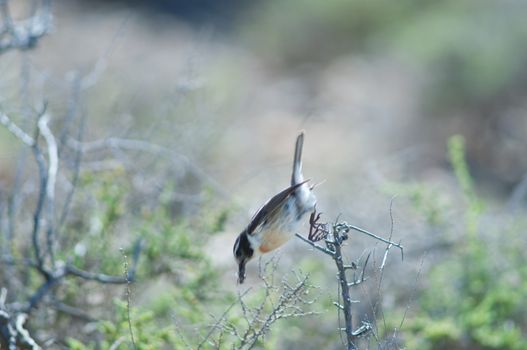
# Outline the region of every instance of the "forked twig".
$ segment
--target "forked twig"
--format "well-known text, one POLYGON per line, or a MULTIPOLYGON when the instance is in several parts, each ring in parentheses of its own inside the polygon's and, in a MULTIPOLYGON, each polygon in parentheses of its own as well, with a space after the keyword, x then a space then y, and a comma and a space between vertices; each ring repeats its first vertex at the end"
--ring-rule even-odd
POLYGON ((392 242, 393 224, 389 239, 383 238, 359 227, 343 222, 338 221, 331 225, 320 222, 321 214, 314 211, 310 217, 310 226, 308 239, 297 233, 296 236, 309 245, 319 251, 329 256, 333 259, 337 269, 337 275, 341 301, 333 303, 337 308, 340 321, 340 312, 343 312, 345 326, 338 329, 344 332, 346 339, 346 348, 349 350, 356 349, 355 339, 368 333, 373 330, 373 326, 367 322, 363 322, 359 328, 353 330, 353 315, 351 307, 354 302, 350 296, 350 288, 362 284, 367 278, 365 271, 369 261, 371 253, 366 257, 359 277, 355 279, 355 273, 352 282, 348 282, 348 278, 346 274, 346 270, 357 270, 357 264, 353 263, 349 265, 344 264, 341 246, 348 239, 348 235, 351 230, 363 233, 378 240, 388 244, 385 253, 383 261, 382 268, 384 267, 389 249, 394 246, 400 249, 403 258, 403 246, 399 243, 392 242), (321 241, 322 239, 325 243, 325 247, 315 242, 321 241))

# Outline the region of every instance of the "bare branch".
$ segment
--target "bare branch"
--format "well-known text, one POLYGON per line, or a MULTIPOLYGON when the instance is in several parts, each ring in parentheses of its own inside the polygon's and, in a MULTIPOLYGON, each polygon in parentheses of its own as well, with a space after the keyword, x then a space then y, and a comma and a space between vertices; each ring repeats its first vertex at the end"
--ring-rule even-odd
MULTIPOLYGON (((393 197, 390 203, 390 207, 389 211, 391 224, 390 227, 390 234, 388 240, 389 241, 391 242, 393 234, 394 226, 393 205, 394 198, 393 197)), ((385 249, 385 252, 379 269, 383 271, 388 256, 389 250, 393 247, 393 243, 389 243, 385 249)), ((403 254, 403 251, 401 247, 401 254, 403 254)))
POLYGON ((224 197, 229 197, 229 195, 217 181, 195 164, 187 157, 174 151, 162 146, 142 140, 117 138, 110 138, 88 142, 79 142, 78 140, 70 139, 66 144, 73 149, 79 149, 83 154, 87 153, 101 151, 108 149, 126 150, 133 151, 139 151, 158 155, 169 159, 179 167, 182 165, 196 176, 206 182, 212 185, 216 191, 224 197))
POLYGON ((17 259, 13 257, 10 255, 6 255, 4 256, 0 256, 0 263, 7 265, 14 266, 28 266, 34 268, 38 268, 38 264, 30 259, 17 259))
POLYGON ((134 246, 132 258, 132 266, 128 269, 125 276, 115 276, 85 271, 76 267, 70 263, 59 265, 52 271, 45 270, 39 263, 28 260, 18 261, 9 257, 0 257, 0 262, 11 264, 23 263, 25 266, 29 266, 37 269, 45 278, 45 280, 29 299, 28 302, 11 307, 14 309, 22 311, 26 313, 37 307, 47 294, 48 295, 66 276, 74 276, 85 280, 89 280, 107 284, 120 284, 129 283, 134 280, 138 260, 142 247, 142 240, 138 240, 134 246))
POLYGON ((89 280, 94 281, 101 283, 108 284, 124 284, 128 283, 127 281, 127 277, 120 276, 116 276, 108 275, 100 273, 95 273, 87 271, 82 270, 69 264, 66 268, 67 273, 81 278, 85 280, 89 280))
MULTIPOLYGON (((73 174, 72 185, 70 190, 67 194, 65 199, 60 217, 58 223, 58 232, 60 233, 68 215, 71 205, 72 200, 78 183, 80 172, 80 168, 82 156, 82 152, 79 148, 75 153, 74 163, 73 168, 73 174)), ((85 114, 82 110, 77 135, 77 139, 81 141, 84 135, 85 121, 85 114)))
POLYGON ((410 308, 411 303, 412 303, 414 298, 417 291, 417 282, 419 281, 422 271, 425 258, 424 254, 420 262, 419 268, 417 272, 414 284, 414 288, 413 288, 402 318, 399 327, 399 329, 401 329, 406 319, 407 314, 410 308))
POLYGON ((366 230, 361 228, 354 225, 349 225, 345 223, 343 224, 345 224, 351 229, 365 234, 378 240, 396 247, 401 250, 401 256, 403 260, 404 258, 404 248, 400 243, 396 243, 385 239, 366 230))
POLYGON ((119 27, 115 32, 108 46, 103 53, 97 60, 91 71, 86 74, 83 78, 79 80, 79 87, 84 90, 89 88, 96 84, 100 77, 107 67, 107 62, 114 50, 117 45, 117 42, 124 36, 129 21, 131 17, 133 12, 131 10, 128 15, 123 19, 119 27))
POLYGON ((16 22, 12 19, 9 9, 8 0, 0 0, 0 17, 2 18, 3 26, 0 30, 0 54, 4 53, 11 49, 26 50, 34 48, 38 42, 42 37, 50 32, 52 25, 51 4, 51 0, 42 0, 39 10, 34 12, 31 16, 23 20, 16 22))
POLYGON ((329 249, 319 245, 305 238, 301 235, 297 233, 294 235, 310 245, 314 248, 328 255, 332 256, 336 253, 335 252, 329 249))
POLYGON ((331 241, 327 240, 326 242, 331 245, 335 253, 333 256, 338 272, 338 280, 340 284, 341 296, 344 304, 341 307, 344 313, 345 327, 345 331, 347 343, 347 350, 356 349, 353 339, 353 328, 351 307, 352 301, 350 295, 349 285, 347 281, 346 272, 343 261, 341 247, 342 240, 337 236, 339 233, 334 231, 332 235, 334 239, 331 241))
POLYGON ((58 155, 57 144, 55 140, 54 136, 48 126, 49 119, 49 115, 45 114, 38 120, 38 127, 47 144, 48 148, 49 165, 48 174, 48 179, 46 189, 46 193, 49 200, 54 200, 55 193, 55 189, 56 177, 58 169, 58 155))
POLYGON ((119 347, 126 339, 124 336, 120 336, 110 347, 109 350, 117 350, 119 347))
POLYGON ((198 350, 202 348, 204 344, 208 341, 214 332, 214 331, 218 330, 222 330, 221 324, 226 317, 235 305, 237 305, 239 300, 242 300, 245 295, 250 291, 250 288, 238 295, 238 300, 235 300, 223 313, 217 321, 211 326, 209 331, 204 338, 198 345, 197 348, 198 350))
POLYGON ((300 279, 296 285, 292 287, 285 285, 283 286, 287 286, 282 294, 280 295, 278 303, 263 321, 262 325, 259 328, 249 339, 246 345, 250 350, 256 343, 264 334, 268 332, 272 324, 279 319, 285 318, 302 316, 308 314, 301 311, 289 313, 287 311, 291 303, 294 304, 298 297, 307 286, 307 283, 309 276, 307 275, 300 279))
POLYGON ((10 350, 23 349, 40 350, 42 349, 36 342, 24 327, 27 317, 27 313, 11 314, 1 305, 0 308, 0 348, 5 348, 10 350))
POLYGON ((34 139, 26 133, 11 120, 5 113, 1 112, 0 113, 0 123, 10 132, 17 138, 26 145, 32 148, 35 143, 34 139))
POLYGON ((97 320, 89 315, 88 313, 83 310, 73 306, 69 305, 66 304, 57 300, 55 300, 51 303, 51 307, 58 311, 84 321, 89 322, 93 322, 97 320))
POLYGON ((348 283, 348 287, 349 285, 351 287, 356 286, 362 283, 368 279, 365 275, 365 271, 368 264, 369 259, 371 255, 371 253, 368 254, 363 266, 360 277, 357 279, 355 279, 354 277, 353 282, 348 283))
POLYGON ((126 280, 126 286, 127 318, 128 326, 131 339, 131 341, 133 349, 137 348, 134 336, 131 318, 131 291, 130 284, 131 282, 129 278, 128 263, 128 259, 126 255, 125 256, 124 251, 121 247, 121 252, 123 256, 123 260, 124 276, 126 280))
POLYGON ((16 323, 16 330, 19 335, 29 347, 34 350, 41 349, 40 347, 33 339, 30 335, 28 331, 24 328, 24 325, 27 319, 27 314, 23 313, 18 315, 17 314, 16 323))
POLYGON ((373 324, 364 321, 359 328, 353 330, 353 314, 351 308, 352 304, 358 302, 350 298, 350 288, 361 284, 368 278, 365 273, 371 254, 368 254, 362 267, 362 270, 358 279, 353 272, 353 280, 349 282, 345 271, 352 270, 357 270, 360 260, 356 263, 344 264, 342 252, 342 245, 347 240, 350 230, 354 230, 365 234, 388 244, 387 246, 380 269, 382 275, 390 248, 395 247, 399 248, 403 255, 403 246, 392 241, 393 229, 393 216, 390 208, 390 215, 392 224, 389 238, 385 239, 368 231, 353 225, 343 222, 338 221, 332 225, 330 230, 328 224, 319 222, 320 215, 315 212, 311 215, 310 223, 311 227, 309 233, 310 240, 300 235, 296 234, 301 240, 318 250, 323 252, 334 260, 337 271, 339 289, 342 302, 338 301, 333 302, 338 311, 339 321, 340 324, 340 313, 344 313, 344 327, 339 328, 340 332, 344 333, 346 339, 345 343, 348 350, 358 348, 354 342, 357 337, 363 336, 373 330, 373 324), (326 247, 320 246, 311 240, 324 239, 326 247))
POLYGON ((54 228, 54 215, 55 193, 56 178, 59 164, 57 144, 54 136, 48 126, 49 118, 49 114, 45 114, 40 118, 39 118, 37 126, 47 145, 48 161, 48 170, 46 180, 47 180, 45 188, 46 188, 47 205, 46 204, 47 212, 47 231, 46 235, 47 251, 50 257, 53 266, 55 262, 53 242, 54 228))
POLYGON ((47 179, 48 174, 46 168, 45 160, 38 144, 35 142, 32 148, 35 160, 38 166, 39 174, 39 192, 33 218, 32 241, 35 258, 40 272, 46 277, 49 273, 45 270, 43 257, 42 257, 40 248, 39 235, 42 211, 44 206, 47 192, 46 187, 48 182, 47 179))

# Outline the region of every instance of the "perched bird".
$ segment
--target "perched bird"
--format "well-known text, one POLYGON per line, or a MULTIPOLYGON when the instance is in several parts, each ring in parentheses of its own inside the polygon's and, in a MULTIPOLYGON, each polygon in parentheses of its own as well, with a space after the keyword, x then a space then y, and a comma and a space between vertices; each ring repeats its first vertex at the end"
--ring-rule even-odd
POLYGON ((311 187, 306 183, 310 180, 304 180, 301 160, 304 135, 302 131, 297 137, 293 163, 291 186, 285 189, 270 199, 259 209, 245 229, 240 233, 235 242, 233 249, 234 256, 238 265, 238 283, 243 283, 245 276, 245 266, 248 261, 258 255, 272 251, 287 242, 294 234, 305 214, 314 210, 316 199, 311 187))

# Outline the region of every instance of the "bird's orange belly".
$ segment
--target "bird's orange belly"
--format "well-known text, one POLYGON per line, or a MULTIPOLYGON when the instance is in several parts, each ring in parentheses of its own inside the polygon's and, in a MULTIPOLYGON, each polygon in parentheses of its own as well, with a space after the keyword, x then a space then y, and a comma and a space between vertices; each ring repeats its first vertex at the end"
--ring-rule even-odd
POLYGON ((291 238, 291 234, 289 232, 277 229, 278 230, 271 230, 265 233, 262 238, 261 244, 259 248, 261 253, 266 253, 278 248, 285 243, 291 238))

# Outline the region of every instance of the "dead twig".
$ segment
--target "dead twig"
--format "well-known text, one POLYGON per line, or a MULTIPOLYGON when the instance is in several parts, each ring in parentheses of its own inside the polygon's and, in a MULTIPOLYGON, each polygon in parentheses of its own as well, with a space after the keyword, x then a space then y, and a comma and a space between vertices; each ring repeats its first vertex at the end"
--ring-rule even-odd
POLYGON ((130 284, 128 263, 128 259, 122 248, 121 252, 123 256, 123 260, 124 276, 126 280, 126 289, 127 315, 127 319, 129 330, 132 345, 135 350, 137 348, 134 336, 131 317, 131 291, 130 284))
POLYGON ((83 154, 105 151, 109 149, 118 150, 136 151, 148 153, 169 159, 178 168, 182 167, 189 170, 193 175, 212 186, 217 193, 228 199, 229 195, 218 182, 198 166, 187 157, 166 147, 142 140, 132 139, 128 139, 111 137, 105 139, 88 142, 82 142, 70 138, 67 143, 69 147, 75 150, 79 150, 83 154))
POLYGON ((315 211, 311 214, 310 221, 310 227, 307 240, 301 234, 296 234, 297 237, 317 250, 322 252, 332 258, 336 266, 339 291, 342 302, 338 301, 333 303, 337 307, 340 322, 340 313, 344 313, 344 327, 339 327, 339 331, 344 332, 345 338, 346 350, 357 349, 355 342, 358 337, 363 336, 371 331, 374 327, 368 322, 362 322, 361 326, 356 329, 353 328, 353 321, 352 304, 357 302, 351 299, 350 288, 362 284, 367 278, 365 273, 371 254, 367 255, 359 277, 357 278, 354 273, 352 282, 348 282, 347 270, 357 270, 358 264, 354 263, 347 265, 343 262, 342 245, 348 238, 349 232, 352 230, 363 233, 380 241, 388 244, 384 254, 383 262, 381 265, 381 271, 384 269, 388 253, 391 247, 395 247, 399 248, 403 257, 403 246, 399 243, 392 242, 393 226, 393 217, 391 214, 392 222, 392 228, 388 239, 383 238, 359 227, 343 222, 338 221, 331 225, 320 222, 321 214, 315 211), (325 246, 315 243, 324 239, 325 246))
POLYGON ((27 50, 34 48, 42 37, 49 33, 52 27, 51 0, 42 0, 39 7, 35 7, 33 13, 23 20, 15 22, 12 18, 9 8, 9 0, 0 0, 0 17, 2 20, 2 27, 0 27, 0 54, 4 53, 12 49, 27 50))
POLYGON ((7 293, 6 289, 2 287, 0 294, 0 349, 7 349, 12 350, 23 349, 40 350, 42 349, 33 338, 24 326, 27 320, 28 314, 23 312, 19 313, 8 312, 5 304, 7 293))
POLYGON ((8 117, 5 113, 1 112, 0 113, 0 124, 1 124, 11 133, 18 139, 27 146, 32 147, 34 147, 33 146, 35 142, 33 138, 26 133, 8 117))
MULTIPOLYGON (((203 339, 198 345, 197 348, 198 350, 202 348, 207 342, 216 330, 223 330, 222 323, 223 321, 227 316, 233 308, 235 306, 238 304, 238 300, 236 300, 230 305, 229 306, 210 328, 209 332, 206 335, 203 339)), ((251 290, 249 287, 248 289, 239 295, 238 297, 240 300, 251 290)))
POLYGON ((39 118, 37 126, 47 145, 48 161, 48 165, 45 189, 46 194, 47 222, 46 238, 47 248, 47 252, 50 258, 52 266, 55 265, 54 242, 54 221, 55 193, 55 188, 58 169, 59 165, 58 150, 55 138, 48 126, 49 119, 49 115, 45 114, 45 109, 44 114, 39 118))

